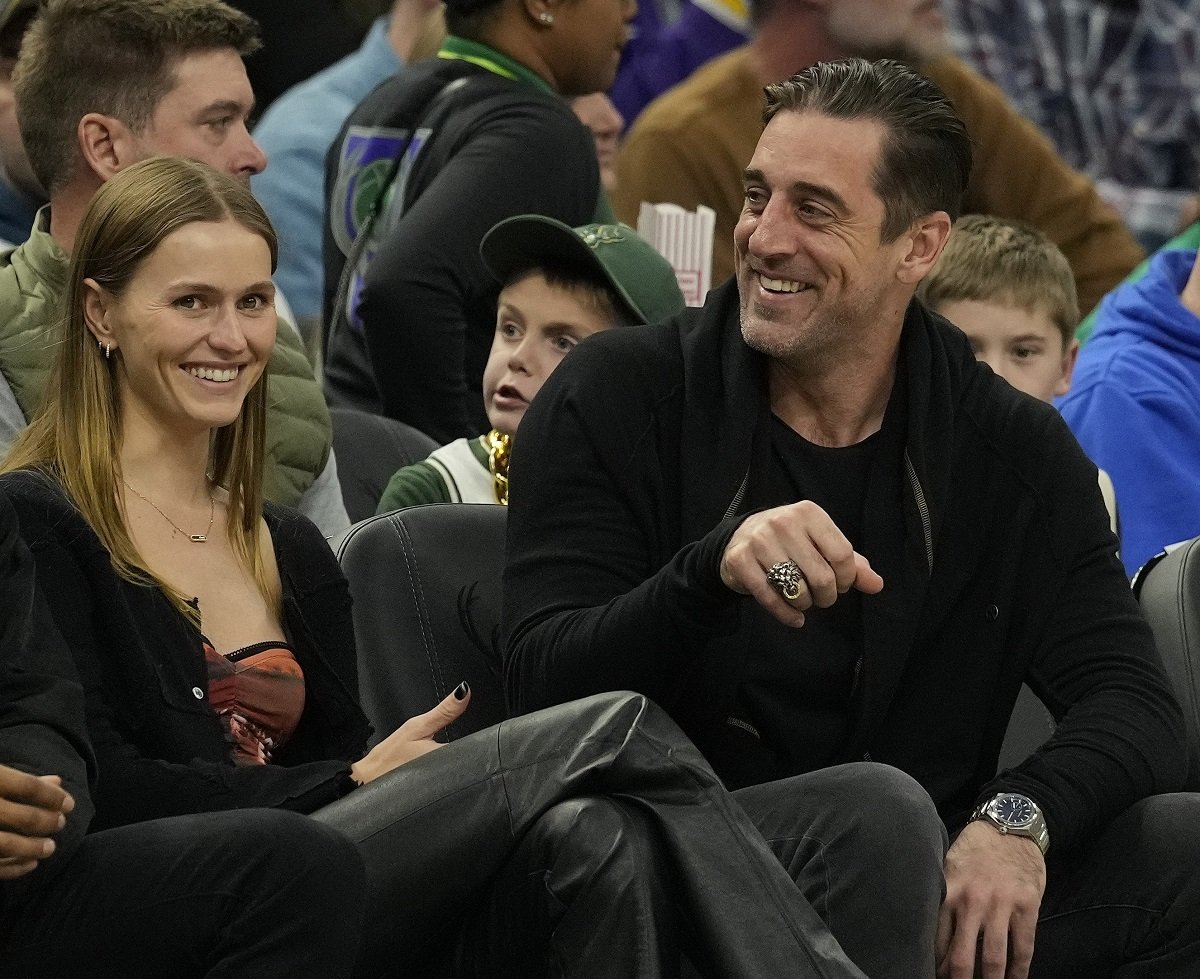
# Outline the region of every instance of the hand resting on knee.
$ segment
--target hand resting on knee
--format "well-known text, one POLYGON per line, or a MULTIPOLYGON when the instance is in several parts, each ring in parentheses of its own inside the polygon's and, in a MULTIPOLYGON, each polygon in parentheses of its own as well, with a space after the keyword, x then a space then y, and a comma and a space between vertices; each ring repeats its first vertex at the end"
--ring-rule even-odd
POLYGON ((362 786, 402 765, 441 746, 434 738, 438 732, 463 715, 470 701, 470 688, 464 680, 454 691, 428 712, 412 717, 374 747, 360 760, 351 766, 351 777, 362 786))

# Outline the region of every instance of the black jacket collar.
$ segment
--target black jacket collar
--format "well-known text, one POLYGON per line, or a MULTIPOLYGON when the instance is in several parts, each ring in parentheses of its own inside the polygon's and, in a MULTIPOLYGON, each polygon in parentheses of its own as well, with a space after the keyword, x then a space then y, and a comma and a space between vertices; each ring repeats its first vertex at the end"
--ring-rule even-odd
MULTIPOLYGON (((893 450, 880 453, 880 467, 870 479, 862 548, 886 583, 883 592, 864 603, 864 655, 862 681, 847 757, 858 758, 883 720, 904 668, 918 623, 911 609, 923 606, 949 494, 955 430, 961 397, 976 375, 976 361, 962 333, 914 299, 907 309, 901 336, 898 377, 882 424, 885 443, 893 450), (903 521, 894 520, 896 498, 901 500, 903 521)), ((756 454, 767 452, 769 408, 766 378, 767 358, 746 345, 741 338, 737 284, 734 280, 714 291, 700 313, 685 313, 678 321, 685 379, 681 471, 702 473, 683 486, 683 540, 696 540, 714 527, 739 499, 756 454)))
MULTIPOLYGON (((701 312, 686 312, 677 318, 686 384, 682 447, 684 471, 692 471, 697 458, 709 461, 708 478, 694 480, 685 489, 685 538, 699 537, 721 519, 736 495, 748 470, 759 431, 767 419, 766 357, 745 345, 740 334, 737 283, 733 280, 713 291, 701 312)), ((903 376, 888 407, 884 425, 903 427, 906 451, 929 508, 934 542, 947 495, 958 403, 977 366, 965 337, 952 325, 914 299, 906 311, 899 356, 903 376)))

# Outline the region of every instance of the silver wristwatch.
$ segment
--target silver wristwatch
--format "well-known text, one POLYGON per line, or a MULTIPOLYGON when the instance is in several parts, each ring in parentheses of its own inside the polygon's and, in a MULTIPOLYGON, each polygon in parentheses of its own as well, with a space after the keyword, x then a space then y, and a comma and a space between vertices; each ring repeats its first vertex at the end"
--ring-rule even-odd
POLYGON ((985 820, 992 824, 1000 833, 1027 837, 1033 840, 1045 856, 1049 846, 1049 834, 1040 807, 1026 796, 1014 793, 1000 793, 975 809, 970 816, 970 821, 985 820))

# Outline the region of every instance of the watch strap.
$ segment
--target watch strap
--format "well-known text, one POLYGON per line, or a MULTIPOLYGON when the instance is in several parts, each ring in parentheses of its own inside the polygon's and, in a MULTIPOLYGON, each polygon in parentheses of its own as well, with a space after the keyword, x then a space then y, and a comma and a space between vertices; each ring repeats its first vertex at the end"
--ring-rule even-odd
POLYGON ((1021 794, 1020 798, 1025 799, 1033 809, 1034 817, 1028 825, 1015 825, 1004 822, 993 813, 992 807, 1003 796, 1020 795, 1016 793, 999 793, 974 808, 968 822, 983 820, 989 823, 1003 835, 1011 835, 1029 838, 1037 845, 1044 857, 1049 848, 1049 834, 1041 808, 1033 800, 1021 794))

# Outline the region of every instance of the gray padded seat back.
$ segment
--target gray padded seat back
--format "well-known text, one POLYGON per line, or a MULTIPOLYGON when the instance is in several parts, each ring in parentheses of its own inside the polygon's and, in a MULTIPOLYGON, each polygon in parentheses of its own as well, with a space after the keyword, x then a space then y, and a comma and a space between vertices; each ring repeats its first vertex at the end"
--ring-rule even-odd
POLYGON ((390 418, 351 408, 330 408, 334 448, 344 504, 351 521, 358 522, 374 515, 379 501, 392 475, 400 468, 425 459, 438 445, 432 438, 411 426, 390 418))
POLYGON ((1153 558, 1135 575, 1133 586, 1143 612, 1152 629, 1161 658, 1184 713, 1189 747, 1189 788, 1200 788, 1200 536, 1153 558))
POLYGON ((504 708, 499 641, 502 572, 504 563, 506 507, 480 504, 434 504, 403 509, 355 524, 335 543, 335 552, 349 582, 357 641, 360 691, 363 708, 375 729, 373 743, 390 733, 409 717, 430 709, 465 679, 472 688, 472 700, 465 716, 448 727, 445 740, 453 740, 503 720, 504 708))

